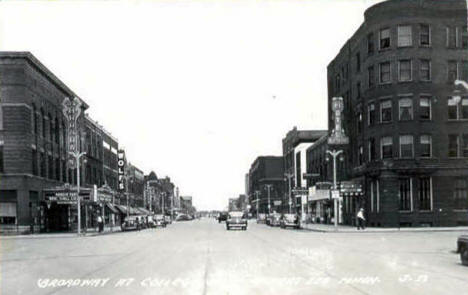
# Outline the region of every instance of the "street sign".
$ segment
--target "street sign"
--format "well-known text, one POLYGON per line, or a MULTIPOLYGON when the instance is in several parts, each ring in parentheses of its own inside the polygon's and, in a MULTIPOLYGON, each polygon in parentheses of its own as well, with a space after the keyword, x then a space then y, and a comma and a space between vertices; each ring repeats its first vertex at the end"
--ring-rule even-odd
POLYGON ((290 191, 295 195, 307 195, 309 191, 307 188, 294 188, 290 191))
POLYGON ((340 194, 339 190, 331 190, 331 195, 332 199, 338 199, 340 198, 340 194))
POLYGON ((280 200, 277 200, 273 201, 273 204, 276 206, 278 206, 282 204, 282 201, 280 200))

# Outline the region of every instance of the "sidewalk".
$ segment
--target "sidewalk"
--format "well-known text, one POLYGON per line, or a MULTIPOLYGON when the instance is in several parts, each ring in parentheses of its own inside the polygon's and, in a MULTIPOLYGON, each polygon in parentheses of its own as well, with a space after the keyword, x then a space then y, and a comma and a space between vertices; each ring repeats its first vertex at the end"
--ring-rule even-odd
MULTIPOLYGON (((74 238, 78 237, 77 232, 67 232, 65 233, 45 233, 23 234, 16 234, 0 235, 0 239, 13 239, 44 238, 74 238)), ((82 228, 80 237, 90 237, 104 235, 121 232, 121 226, 114 226, 111 231, 111 227, 105 227, 103 232, 99 233, 97 228, 87 228, 86 234, 82 228)))
POLYGON ((468 231, 468 226, 450 227, 414 227, 390 228, 372 227, 368 227, 364 230, 357 230, 357 228, 353 226, 342 225, 338 225, 336 230, 333 224, 301 224, 301 229, 318 232, 343 233, 378 233, 401 232, 443 232, 468 231))

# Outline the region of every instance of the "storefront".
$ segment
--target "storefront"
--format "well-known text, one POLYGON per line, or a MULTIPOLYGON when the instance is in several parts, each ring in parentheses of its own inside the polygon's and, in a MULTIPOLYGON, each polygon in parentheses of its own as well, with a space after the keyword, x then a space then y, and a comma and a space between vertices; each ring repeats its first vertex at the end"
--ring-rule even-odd
POLYGON ((309 192, 308 200, 308 204, 310 215, 312 222, 317 223, 330 223, 332 216, 332 204, 330 201, 330 184, 322 184, 318 183, 314 186, 310 187, 309 192))

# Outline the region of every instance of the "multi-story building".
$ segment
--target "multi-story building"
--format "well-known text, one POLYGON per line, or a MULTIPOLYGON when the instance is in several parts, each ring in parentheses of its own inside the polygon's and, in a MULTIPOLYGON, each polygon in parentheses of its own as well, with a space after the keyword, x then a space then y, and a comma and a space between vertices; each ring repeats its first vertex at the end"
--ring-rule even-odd
POLYGON ((251 195, 249 197, 251 212, 256 214, 260 213, 267 214, 269 210, 267 205, 270 205, 270 212, 288 212, 288 197, 285 193, 285 185, 283 156, 259 156, 252 164, 249 171, 249 191, 251 195), (270 198, 267 197, 269 193, 270 198))
MULTIPOLYGON (((59 202, 46 198, 43 193, 44 189, 62 186, 66 183, 76 184, 76 171, 68 168, 68 148, 66 144, 67 130, 67 123, 63 113, 62 101, 67 97, 76 98, 76 94, 71 90, 29 52, 0 52, 0 189, 0 222, 2 231, 13 231, 24 232, 32 230, 56 231, 61 230, 70 230, 77 227, 77 213, 70 199, 59 202)), ((78 146, 83 152, 83 130, 78 130, 78 146)), ((83 114, 78 119, 78 126, 83 126, 83 114)), ((89 107, 82 101, 82 114, 89 107)))
POLYGON ((328 67, 329 115, 329 130, 333 129, 334 120, 330 106, 332 97, 344 97, 344 119, 343 126, 350 139, 349 145, 344 148, 344 172, 346 178, 363 186, 365 192, 362 198, 348 196, 343 199, 344 223, 353 224, 356 208, 365 208, 369 226, 451 226, 468 224, 468 98, 466 90, 455 86, 454 81, 458 79, 468 80, 468 37, 466 0, 441 1, 431 0, 390 0, 373 6, 366 10, 364 22, 345 44, 328 67))
POLYGON ((145 181, 145 177, 143 171, 138 168, 134 165, 129 162, 127 170, 127 186, 128 184, 127 192, 129 200, 129 206, 134 207, 144 207, 144 197, 145 181))

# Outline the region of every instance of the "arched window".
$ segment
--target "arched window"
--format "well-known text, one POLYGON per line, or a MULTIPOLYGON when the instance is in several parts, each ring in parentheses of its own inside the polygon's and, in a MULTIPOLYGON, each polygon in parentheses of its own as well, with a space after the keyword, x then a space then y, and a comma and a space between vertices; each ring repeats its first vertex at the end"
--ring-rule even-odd
POLYGON ((55 142, 58 146, 60 143, 60 126, 58 118, 56 116, 55 121, 55 125, 54 123, 55 129, 55 136, 54 134, 55 138, 55 142))

